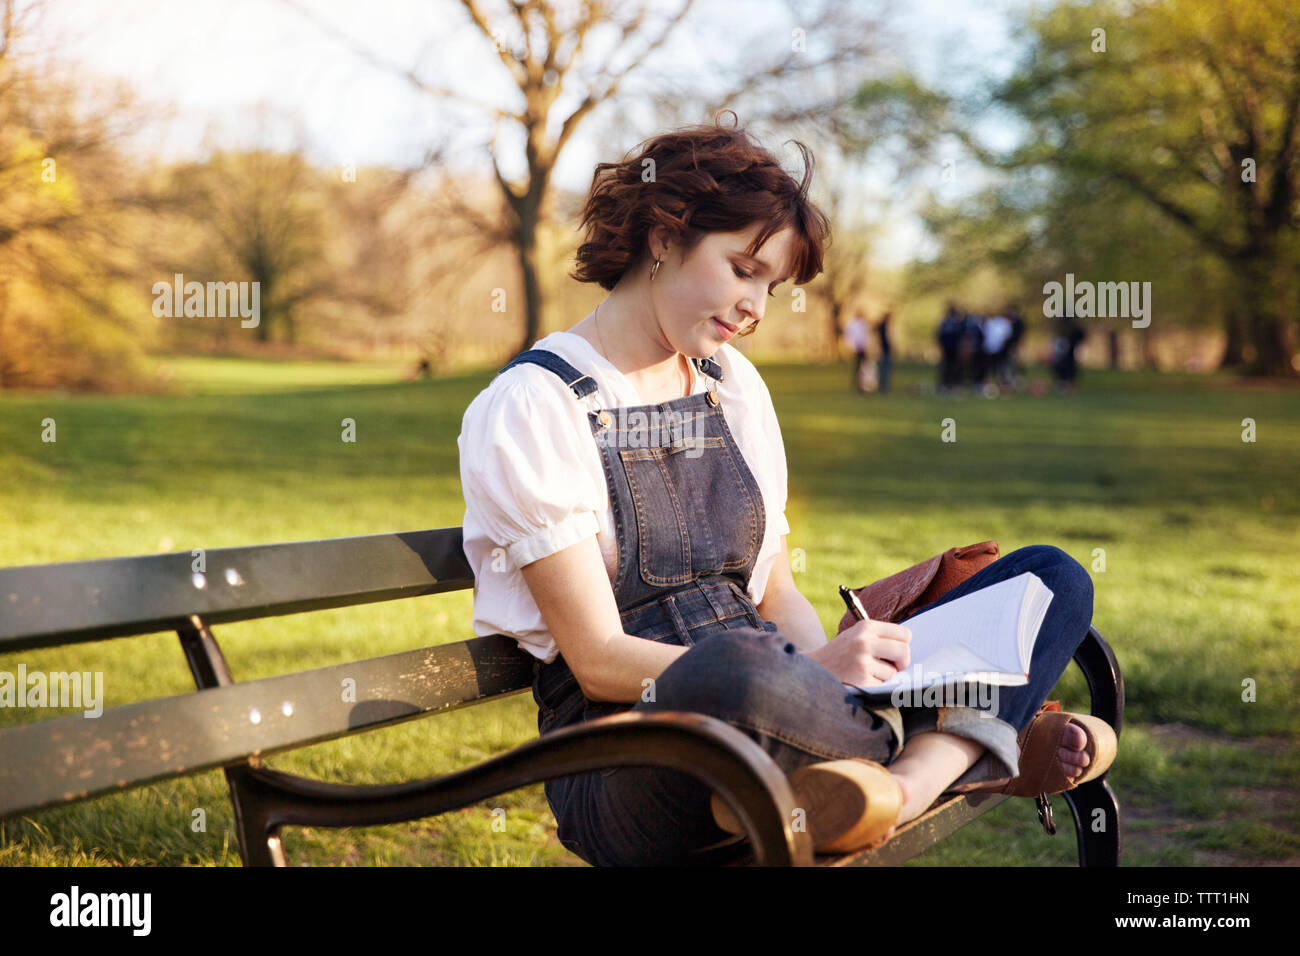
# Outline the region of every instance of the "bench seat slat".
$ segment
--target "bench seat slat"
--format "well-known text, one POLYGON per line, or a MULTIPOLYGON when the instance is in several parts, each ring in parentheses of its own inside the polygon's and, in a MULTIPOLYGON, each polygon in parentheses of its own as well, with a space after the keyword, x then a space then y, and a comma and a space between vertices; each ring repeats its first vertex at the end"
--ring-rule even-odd
POLYGON ((923 814, 898 829, 897 834, 881 847, 839 855, 818 856, 818 864, 835 867, 854 866, 896 866, 913 858, 1009 798, 1000 793, 945 795, 923 814))
POLYGON ((215 624, 410 597, 473 587, 473 575, 464 556, 462 530, 455 528, 209 550, 204 551, 205 573, 196 580, 190 551, 0 569, 0 653, 178 629, 192 614, 215 624))
POLYGON ((496 635, 476 639, 110 708, 96 719, 77 714, 7 728, 0 733, 0 817, 233 763, 251 756, 286 750, 531 688, 532 659, 512 639, 496 635), (355 701, 343 700, 344 678, 355 680, 355 701))

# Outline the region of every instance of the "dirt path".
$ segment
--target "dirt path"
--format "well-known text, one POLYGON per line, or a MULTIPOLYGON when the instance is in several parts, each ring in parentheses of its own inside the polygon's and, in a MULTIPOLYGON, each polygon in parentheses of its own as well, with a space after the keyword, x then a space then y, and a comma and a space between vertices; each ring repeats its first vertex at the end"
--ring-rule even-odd
MULTIPOLYGON (((1167 847, 1184 844, 1186 831, 1204 827, 1208 820, 1177 813, 1171 800, 1156 799, 1135 807, 1131 802, 1122 809, 1123 816, 1130 824, 1124 835, 1125 851, 1140 850, 1143 854, 1158 853, 1167 847), (1142 824, 1140 830, 1131 824, 1142 824)), ((1295 749, 1296 744, 1288 737, 1240 738, 1175 723, 1142 726, 1150 735, 1174 758, 1195 745, 1217 745, 1243 748, 1255 754, 1264 766, 1283 751, 1295 749)), ((1225 811, 1220 819, 1227 821, 1260 821, 1278 829, 1294 832, 1294 821, 1300 813, 1300 793, 1289 787, 1257 787, 1232 785, 1217 787, 1224 795, 1245 802, 1246 809, 1225 811)), ((1213 850, 1196 847, 1192 849, 1195 865, 1214 866, 1300 866, 1300 855, 1293 854, 1284 858, 1265 859, 1256 854, 1220 849, 1213 850)), ((1215 781, 1207 781, 1207 786, 1214 787, 1215 781)))

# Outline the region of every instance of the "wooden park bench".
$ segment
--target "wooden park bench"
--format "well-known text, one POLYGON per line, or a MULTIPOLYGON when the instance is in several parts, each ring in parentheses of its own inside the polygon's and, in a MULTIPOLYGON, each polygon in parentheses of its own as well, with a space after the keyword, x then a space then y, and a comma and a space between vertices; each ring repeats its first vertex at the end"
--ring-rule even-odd
MULTIPOLYGON (((814 859, 806 832, 792 830, 793 796, 783 772, 751 738, 720 720, 698 713, 617 714, 545 735, 469 768, 440 776, 389 785, 347 785, 288 774, 263 766, 263 756, 531 690, 534 659, 509 638, 495 635, 240 683, 235 682, 211 628, 219 624, 472 588, 473 575, 463 555, 461 528, 206 550, 206 573, 192 572, 190 552, 183 552, 0 569, 0 654, 175 630, 198 692, 111 707, 96 718, 75 714, 0 728, 0 820, 221 766, 229 786, 243 864, 286 866, 278 829, 286 825, 330 827, 383 825, 429 817, 563 775, 623 765, 657 765, 689 772, 723 795, 748 831, 698 854, 700 864, 831 865, 896 864, 917 854, 1007 798, 1001 795, 947 797, 875 851, 814 859), (354 700, 339 690, 348 677, 355 682, 354 700)), ((1075 819, 1081 865, 1117 865, 1121 844, 1116 801, 1103 777, 1064 795, 1075 819), (1089 825, 1096 807, 1110 824, 1099 834, 1089 825)), ((1094 627, 1075 656, 1092 692, 1092 712, 1120 730, 1123 705, 1121 674, 1110 648, 1094 627)))

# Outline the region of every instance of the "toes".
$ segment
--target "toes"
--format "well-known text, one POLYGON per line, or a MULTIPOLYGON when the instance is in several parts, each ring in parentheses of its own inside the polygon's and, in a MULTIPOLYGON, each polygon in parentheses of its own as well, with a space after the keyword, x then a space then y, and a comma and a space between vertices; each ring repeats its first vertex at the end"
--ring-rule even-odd
POLYGON ((1081 775, 1091 761, 1085 750, 1088 738, 1082 728, 1073 723, 1068 723, 1062 738, 1062 744, 1058 752, 1060 761, 1067 776, 1072 779, 1081 775))
POLYGON ((1091 761, 1085 752, 1068 749, 1063 747, 1058 752, 1058 758, 1066 774, 1070 776, 1075 776, 1082 772, 1091 761))
POLYGON ((1086 745, 1087 741, 1087 737, 1083 729, 1075 724, 1071 723, 1066 725, 1062 740, 1062 749, 1066 748, 1078 752, 1082 752, 1086 745))

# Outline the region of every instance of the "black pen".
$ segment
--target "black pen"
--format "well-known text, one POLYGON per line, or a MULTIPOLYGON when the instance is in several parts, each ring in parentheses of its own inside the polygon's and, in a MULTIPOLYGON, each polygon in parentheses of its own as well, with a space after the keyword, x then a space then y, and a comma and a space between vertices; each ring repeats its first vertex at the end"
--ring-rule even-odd
POLYGON ((858 620, 870 620, 857 595, 844 585, 839 585, 839 591, 840 595, 847 606, 850 613, 858 620))
MULTIPOLYGON (((839 585, 839 592, 853 617, 858 620, 870 620, 858 597, 847 586, 839 585)), ((845 688, 860 694, 867 694, 868 692, 862 688, 846 682, 842 682, 845 688)))

